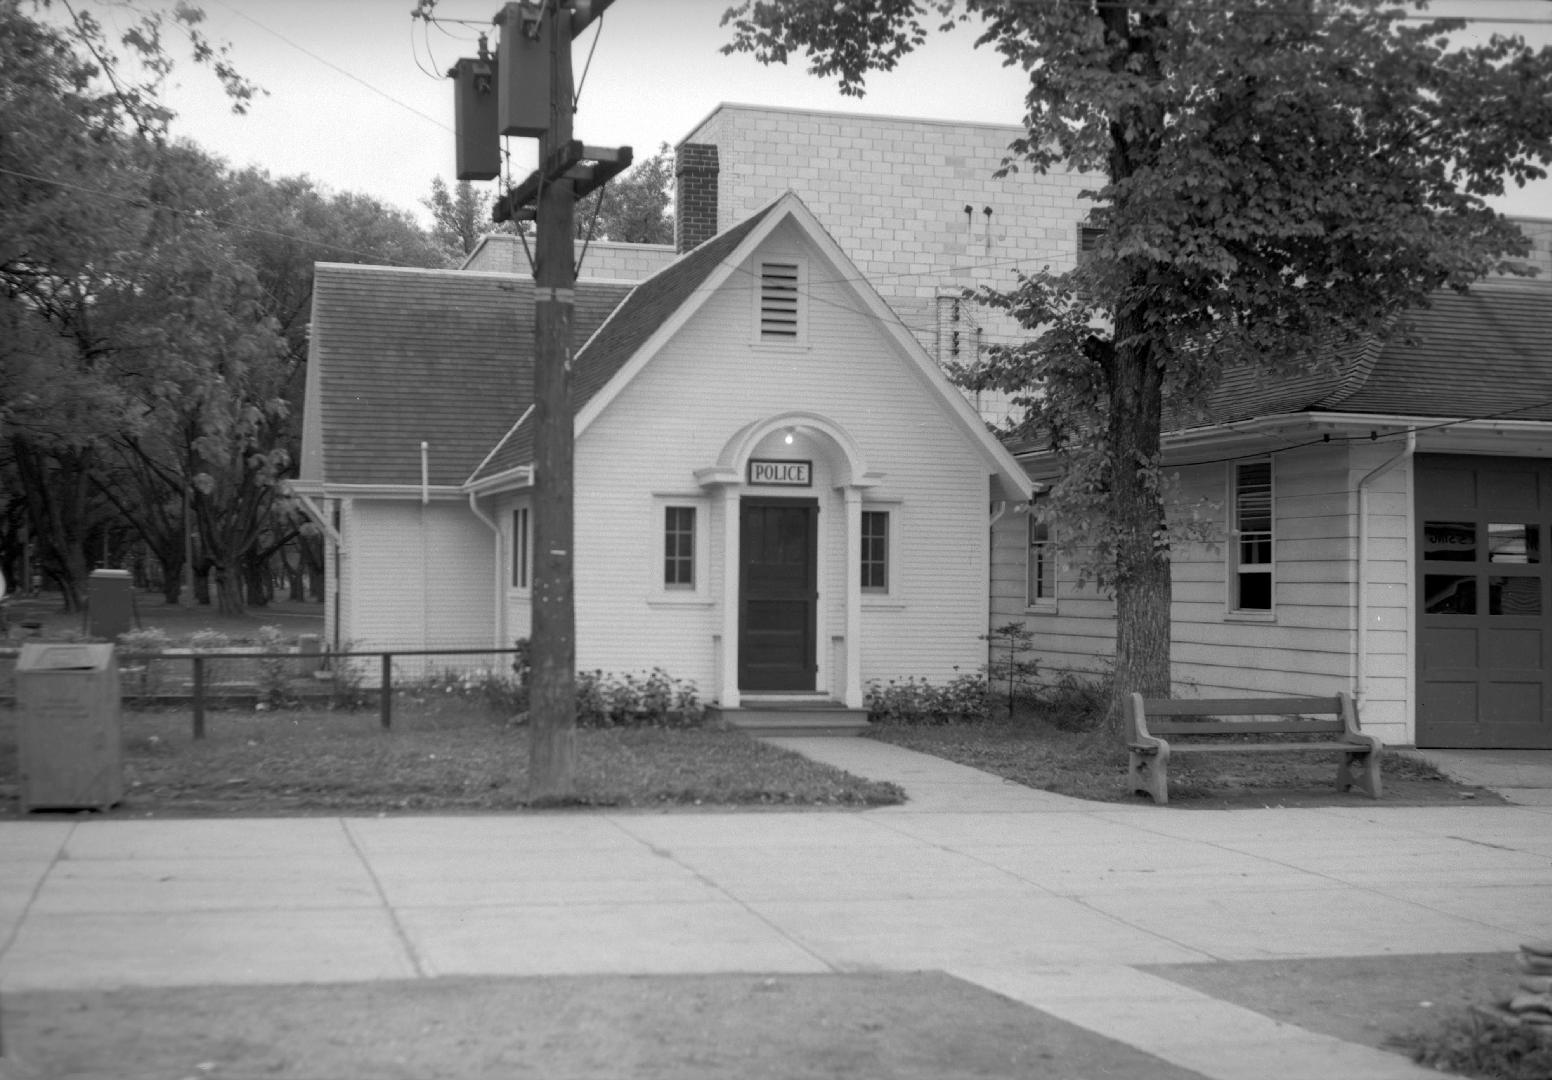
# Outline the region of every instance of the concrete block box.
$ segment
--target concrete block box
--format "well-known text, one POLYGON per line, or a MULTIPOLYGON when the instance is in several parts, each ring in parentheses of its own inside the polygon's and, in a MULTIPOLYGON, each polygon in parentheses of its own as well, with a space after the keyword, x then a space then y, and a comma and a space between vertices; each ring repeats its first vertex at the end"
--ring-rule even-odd
POLYGON ((20 801, 23 812, 38 809, 107 809, 121 800, 123 791, 122 743, 119 678, 114 647, 110 644, 28 642, 23 645, 15 670, 20 801))

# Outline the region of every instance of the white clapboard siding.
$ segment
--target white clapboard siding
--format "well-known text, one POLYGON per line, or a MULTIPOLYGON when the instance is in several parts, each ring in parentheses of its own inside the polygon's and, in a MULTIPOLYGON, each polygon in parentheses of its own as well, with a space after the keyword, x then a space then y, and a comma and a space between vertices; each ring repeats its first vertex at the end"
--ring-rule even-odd
MULTIPOLYGON (((1209 542, 1179 542, 1173 550, 1172 661, 1177 692, 1199 695, 1322 695, 1359 688, 1357 528, 1358 484, 1364 476, 1396 453, 1395 445, 1315 446, 1276 455, 1274 473, 1275 594, 1271 615, 1237 614, 1228 609, 1232 549, 1227 532, 1228 464, 1221 463, 1184 470, 1180 481, 1186 503, 1207 498, 1217 507, 1209 542)), ((1410 561, 1409 472, 1404 465, 1378 478, 1371 487, 1368 548, 1367 627, 1362 685, 1364 726, 1390 742, 1411 742, 1410 561)), ((1058 570, 1056 612, 1028 610, 1024 603, 1025 525, 1022 515, 1008 514, 993 531, 990 626, 1017 619, 1035 633, 1035 655, 1047 677, 1071 670, 1100 669, 1113 657, 1114 608, 1091 590, 1080 598, 1070 570, 1058 570)))
MULTIPOLYGON (((814 410, 846 430, 884 481, 867 496, 901 518, 892 565, 897 590, 885 600, 863 602, 861 640, 862 682, 914 676, 940 681, 977 669, 984 657, 988 467, 983 452, 956 426, 847 286, 822 273, 811 275, 806 296, 807 347, 761 347, 753 344, 758 262, 773 256, 817 257, 790 225, 779 231, 712 297, 584 433, 577 446, 577 523, 578 665, 622 672, 660 666, 706 689, 716 685, 714 638, 722 633, 723 561, 720 500, 708 495, 697 542, 706 544, 707 579, 701 603, 663 602, 658 582, 656 495, 702 495, 693 472, 714 464, 726 443, 742 426, 792 410, 814 410)), ((814 485, 808 489, 746 488, 746 494, 811 497, 820 502, 819 688, 840 688, 836 637, 845 633, 844 586, 850 552, 844 542, 844 504, 830 469, 838 457, 825 439, 802 438, 792 447, 781 446, 777 435, 758 453, 814 460, 814 485)))
MULTIPOLYGON (((423 507, 417 500, 354 500, 349 525, 374 538, 375 543, 355 546, 347 581, 350 613, 342 628, 345 646, 357 649, 399 649, 490 648, 494 623, 492 580, 493 538, 490 529, 473 516, 463 502, 434 502, 423 507)), ((453 657, 407 658, 394 661, 396 676, 412 679, 438 669, 486 669, 500 662, 494 657, 477 653, 453 657)))

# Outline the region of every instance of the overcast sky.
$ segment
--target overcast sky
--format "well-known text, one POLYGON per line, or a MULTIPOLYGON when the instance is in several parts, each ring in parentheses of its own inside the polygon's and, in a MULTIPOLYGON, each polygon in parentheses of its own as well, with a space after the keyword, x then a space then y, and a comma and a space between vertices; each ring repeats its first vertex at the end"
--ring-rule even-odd
MULTIPOLYGON (((169 99, 180 115, 173 129, 238 166, 256 164, 276 175, 306 174, 333 191, 360 191, 423 217, 420 203, 435 176, 453 179, 452 84, 443 74, 459 56, 474 55, 476 37, 502 5, 496 0, 439 0, 435 27, 410 17, 415 0, 202 0, 211 37, 231 43, 233 63, 268 91, 244 116, 233 116, 209 74, 189 63, 179 65, 169 99)), ((746 55, 723 56, 718 51, 730 34, 718 24, 729 0, 620 0, 574 44, 574 66, 581 84, 575 135, 591 145, 631 145, 639 159, 680 140, 721 101, 1016 125, 1020 118, 1024 80, 987 49, 975 50, 970 27, 937 36, 893 73, 872 77, 865 99, 842 97, 832 83, 805 74, 801 63, 767 69, 746 55)), ((1433 12, 1532 20, 1536 23, 1473 23, 1471 34, 1484 38, 1495 31, 1519 33, 1538 43, 1552 43, 1552 3, 1547 0, 1442 0, 1433 12)), ((1552 219, 1552 181, 1497 203, 1505 212, 1552 219)), ((514 171, 521 177, 533 167, 535 140, 510 139, 514 171)))

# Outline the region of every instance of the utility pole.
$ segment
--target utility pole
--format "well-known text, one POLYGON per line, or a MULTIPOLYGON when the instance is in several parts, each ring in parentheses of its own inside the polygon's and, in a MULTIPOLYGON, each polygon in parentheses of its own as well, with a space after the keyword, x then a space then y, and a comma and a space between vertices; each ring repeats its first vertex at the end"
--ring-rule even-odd
POLYGON ((482 49, 479 61, 463 60, 453 70, 458 107, 459 179, 492 179, 499 171, 498 136, 512 134, 539 137, 539 169, 497 201, 494 219, 534 220, 536 232, 534 264, 534 482, 532 502, 533 554, 529 694, 530 738, 529 797, 531 802, 562 801, 573 793, 575 762, 574 447, 572 380, 574 293, 574 209, 575 201, 630 165, 632 150, 585 147, 573 138, 574 95, 571 60, 571 38, 611 4, 612 0, 544 0, 538 3, 508 3, 495 20, 502 28, 501 51, 493 64, 482 49))
MULTIPOLYGON (((535 393, 534 558, 531 649, 529 798, 534 800, 559 799, 572 794, 575 762, 574 453, 572 398, 572 330, 575 288, 573 233, 575 190, 571 178, 540 176, 537 195, 534 279, 535 393)), ((568 10, 559 0, 550 0, 544 21, 545 40, 550 56, 550 126, 539 142, 541 168, 572 141, 574 102, 568 10)))

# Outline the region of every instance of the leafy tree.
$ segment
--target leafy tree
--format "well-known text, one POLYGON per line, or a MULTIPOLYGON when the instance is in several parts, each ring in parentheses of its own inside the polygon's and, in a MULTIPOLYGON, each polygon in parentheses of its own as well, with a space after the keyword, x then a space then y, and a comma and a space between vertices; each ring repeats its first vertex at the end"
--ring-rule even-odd
POLYGON ((479 239, 496 228, 491 219, 490 196, 476 192, 470 181, 459 181, 451 192, 441 176, 432 179, 431 195, 420 202, 432 214, 432 238, 442 248, 448 265, 455 265, 472 252, 479 239))
POLYGON ((868 70, 887 70, 927 39, 930 23, 980 22, 980 43, 1029 73, 1025 135, 1012 144, 1005 167, 1044 170, 1060 162, 1103 173, 1106 183, 1089 195, 1103 236, 1092 258, 1071 272, 1021 275, 1016 288, 981 298, 1014 314, 1032 336, 992 356, 986 384, 1009 391, 1029 410, 1021 432, 1047 439, 1065 458, 1066 472, 1051 502, 1065 525, 1083 525, 1099 579, 1114 590, 1117 607, 1116 694, 1110 726, 1119 731, 1120 703, 1128 692, 1167 693, 1170 686, 1170 537, 1159 445, 1166 407, 1189 410, 1228 364, 1253 364, 1269 371, 1303 368, 1391 325, 1395 316, 1444 286, 1460 289, 1529 249, 1519 230, 1483 203, 1506 183, 1541 178, 1552 155, 1552 48, 1534 52, 1519 38, 1494 37, 1487 45, 1458 49, 1445 36, 1463 23, 1406 21, 1405 10, 1378 0, 1239 0, 1225 5, 1144 0, 746 0, 723 15, 735 34, 727 50, 775 64, 804 49, 812 74, 838 77, 843 92, 861 95, 868 70))
POLYGON ((666 143, 661 145, 657 154, 637 162, 628 170, 578 202, 574 219, 577 239, 589 238, 627 243, 673 244, 673 219, 671 210, 673 183, 673 164, 670 150, 666 143))

